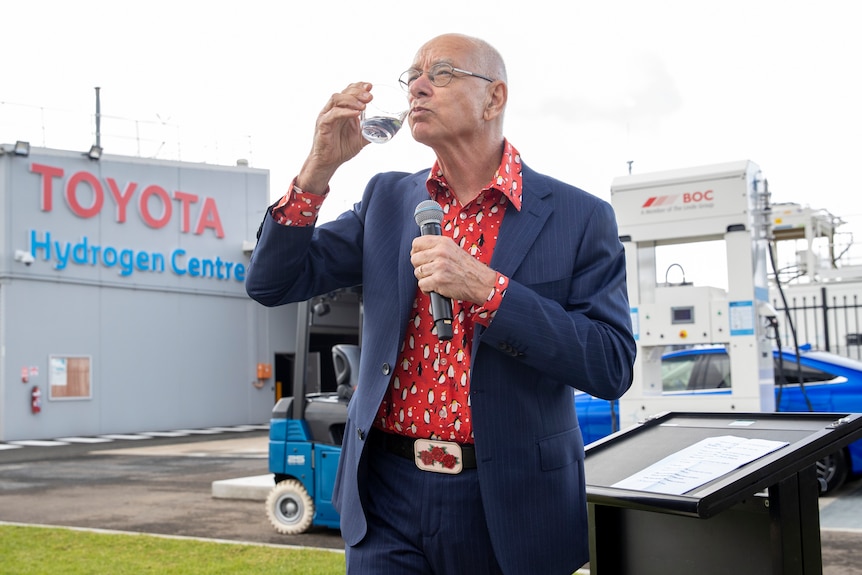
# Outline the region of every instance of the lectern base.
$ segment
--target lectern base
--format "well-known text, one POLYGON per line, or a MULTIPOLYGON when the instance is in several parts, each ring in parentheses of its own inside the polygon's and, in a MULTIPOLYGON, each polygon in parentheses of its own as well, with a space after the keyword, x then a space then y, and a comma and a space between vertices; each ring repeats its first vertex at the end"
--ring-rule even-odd
POLYGON ((755 495, 716 515, 705 519, 681 515, 589 503, 591 560, 589 572, 593 575, 725 575, 729 573, 736 575, 822 575, 818 497, 818 486, 815 467, 811 466, 769 488, 767 496, 755 495))

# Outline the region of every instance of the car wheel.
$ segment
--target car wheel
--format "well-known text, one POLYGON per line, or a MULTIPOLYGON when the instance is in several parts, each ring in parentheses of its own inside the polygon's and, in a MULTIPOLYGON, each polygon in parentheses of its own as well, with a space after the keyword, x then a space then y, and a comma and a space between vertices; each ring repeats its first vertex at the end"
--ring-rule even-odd
POLYGON ((267 498, 266 505, 267 516, 276 531, 283 534, 292 535, 303 533, 311 526, 314 514, 314 504, 303 484, 293 478, 278 483, 271 491, 267 498))
POLYGON ((821 494, 826 494, 840 487, 846 480, 848 473, 847 459, 843 450, 840 450, 817 461, 816 466, 817 476, 821 489, 821 494))

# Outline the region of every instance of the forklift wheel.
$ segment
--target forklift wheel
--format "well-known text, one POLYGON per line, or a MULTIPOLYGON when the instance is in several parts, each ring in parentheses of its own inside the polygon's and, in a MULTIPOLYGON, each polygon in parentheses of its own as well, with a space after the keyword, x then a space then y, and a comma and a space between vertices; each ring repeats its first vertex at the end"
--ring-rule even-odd
POLYGON ((278 483, 271 491, 266 502, 267 515, 271 523, 278 533, 294 535, 303 533, 311 526, 314 514, 314 504, 305 487, 298 481, 294 479, 289 479, 278 483))

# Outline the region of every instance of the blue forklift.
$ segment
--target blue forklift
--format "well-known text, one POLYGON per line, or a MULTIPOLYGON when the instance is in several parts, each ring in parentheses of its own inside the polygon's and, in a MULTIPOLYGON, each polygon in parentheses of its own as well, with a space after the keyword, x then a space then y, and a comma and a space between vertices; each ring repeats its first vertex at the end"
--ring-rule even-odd
POLYGON ((297 345, 293 374, 292 396, 279 399, 272 411, 269 436, 269 471, 274 474, 275 485, 267 497, 266 508, 268 519, 277 532, 289 535, 301 534, 314 526, 339 529, 340 518, 332 503, 332 495, 347 415, 347 405, 357 383, 359 359, 359 345, 337 344, 332 347, 332 358, 338 387, 336 392, 306 393, 310 325, 315 313, 320 313, 322 300, 313 305, 310 301, 298 303, 297 345))

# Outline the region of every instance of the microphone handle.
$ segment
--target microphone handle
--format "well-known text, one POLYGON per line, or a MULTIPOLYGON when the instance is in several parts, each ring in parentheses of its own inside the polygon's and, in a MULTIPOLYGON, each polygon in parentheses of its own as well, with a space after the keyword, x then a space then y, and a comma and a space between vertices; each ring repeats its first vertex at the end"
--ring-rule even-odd
POLYGON ((438 340, 445 341, 451 340, 453 336, 452 323, 452 304, 450 298, 445 297, 435 292, 430 293, 432 311, 432 315, 437 330, 438 340))
MULTIPOLYGON (((431 292, 430 295, 432 312, 432 316, 437 330, 438 340, 445 341, 451 340, 453 336, 452 325, 452 304, 450 298, 445 297, 435 292, 431 292)), ((442 230, 439 222, 433 221, 424 223, 421 227, 421 235, 442 235, 442 230)))

